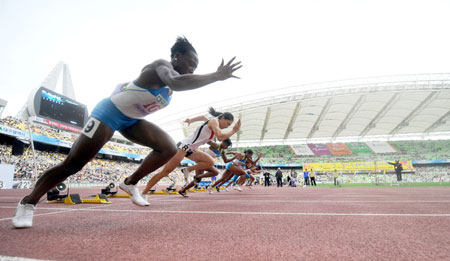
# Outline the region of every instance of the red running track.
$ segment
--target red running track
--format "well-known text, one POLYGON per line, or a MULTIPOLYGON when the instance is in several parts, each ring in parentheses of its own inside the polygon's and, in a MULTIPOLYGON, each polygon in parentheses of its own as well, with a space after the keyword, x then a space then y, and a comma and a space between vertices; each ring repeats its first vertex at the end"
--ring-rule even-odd
MULTIPOLYGON (((206 192, 189 193, 190 197, 186 199, 178 195, 156 195, 151 197, 149 207, 137 207, 127 198, 113 198, 110 205, 91 204, 71 205, 42 203, 38 206, 32 229, 12 229, 11 220, 18 200, 29 191, 22 190, 0 190, 0 256, 53 260, 129 260, 133 259, 150 260, 392 260, 450 260, 450 189, 446 187, 415 188, 322 188, 262 187, 258 186, 251 190, 245 187, 244 192, 221 192, 210 195, 206 192)), ((100 192, 100 188, 87 190, 71 190, 84 198, 100 192)))

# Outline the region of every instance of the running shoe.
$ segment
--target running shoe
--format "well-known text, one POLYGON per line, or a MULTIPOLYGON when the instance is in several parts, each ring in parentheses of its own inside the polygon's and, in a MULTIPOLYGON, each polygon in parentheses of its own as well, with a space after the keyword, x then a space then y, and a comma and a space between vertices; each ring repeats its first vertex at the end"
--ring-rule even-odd
POLYGON ((217 192, 220 192, 220 188, 218 186, 214 187, 216 188, 217 192))
POLYGON ((18 204, 15 214, 12 220, 14 228, 28 228, 32 226, 33 217, 36 207, 32 204, 22 204, 21 201, 18 204))
POLYGON ((131 199, 133 203, 139 206, 148 206, 151 204, 145 200, 142 196, 142 195, 136 185, 125 185, 125 180, 120 183, 119 188, 121 189, 129 195, 130 195, 130 199, 131 199))
POLYGON ((244 191, 240 188, 240 186, 239 185, 235 185, 234 188, 236 190, 240 192, 244 191))
POLYGON ((229 190, 226 186, 225 190, 228 192, 229 192, 229 190))
POLYGON ((213 186, 208 186, 208 188, 209 194, 213 194, 212 187, 213 186))
POLYGON ((179 194, 184 197, 187 198, 188 196, 186 192, 187 191, 183 191, 181 190, 177 192, 179 193, 179 194))

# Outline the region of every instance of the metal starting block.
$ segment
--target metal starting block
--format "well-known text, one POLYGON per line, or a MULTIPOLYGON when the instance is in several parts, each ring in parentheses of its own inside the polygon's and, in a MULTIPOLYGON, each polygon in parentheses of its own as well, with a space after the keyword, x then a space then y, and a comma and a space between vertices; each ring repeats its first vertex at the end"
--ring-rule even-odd
POLYGON ((93 199, 82 199, 82 203, 95 204, 111 204, 112 202, 108 200, 105 194, 97 194, 95 198, 93 199))
POLYGON ((106 197, 110 198, 127 198, 131 197, 127 194, 111 194, 106 197))
POLYGON ((62 203, 70 205, 86 203, 89 204, 111 204, 112 202, 108 200, 105 194, 99 194, 94 197, 96 198, 90 199, 82 199, 79 194, 72 194, 68 195, 63 199, 62 199, 47 201, 47 203, 62 203))

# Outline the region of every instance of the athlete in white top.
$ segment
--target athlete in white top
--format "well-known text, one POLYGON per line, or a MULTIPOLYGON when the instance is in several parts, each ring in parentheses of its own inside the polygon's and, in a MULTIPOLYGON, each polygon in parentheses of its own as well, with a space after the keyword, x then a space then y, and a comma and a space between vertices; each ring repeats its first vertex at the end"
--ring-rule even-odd
MULTIPOLYGON (((236 159, 236 152, 227 152, 225 151, 232 143, 230 139, 225 139, 227 140, 222 141, 219 145, 213 141, 209 141, 208 144, 210 145, 209 149, 205 153, 213 158, 217 158, 221 157, 225 164, 236 159), (226 154, 230 154, 234 156, 233 158, 227 158, 226 154)), ((186 191, 188 190, 200 182, 204 178, 209 177, 213 177, 217 176, 220 172, 213 166, 208 167, 210 168, 205 169, 195 170, 195 174, 193 181, 192 181, 182 188, 179 192, 182 196, 187 197, 186 191)), ((182 169, 182 172, 188 174, 189 172, 189 167, 182 169)), ((186 183, 187 181, 187 177, 185 177, 186 183)), ((212 193, 211 188, 209 193, 212 193)))
POLYGON ((216 72, 210 74, 198 75, 193 74, 198 64, 198 57, 194 48, 185 37, 178 37, 171 49, 171 60, 158 59, 144 67, 137 79, 130 83, 123 89, 109 97, 102 100, 93 111, 82 133, 74 143, 67 157, 64 161, 45 171, 37 182, 33 191, 19 202, 15 215, 12 221, 14 227, 19 228, 31 227, 36 203, 50 190, 70 176, 82 169, 85 164, 92 160, 104 144, 108 142, 117 129, 124 137, 135 143, 149 147, 153 149, 134 173, 123 181, 118 187, 130 194, 132 202, 141 206, 150 205, 141 195, 136 185, 143 177, 162 166, 177 153, 175 143, 167 133, 154 124, 141 118, 167 105, 173 91, 184 91, 199 88, 217 81, 225 80, 231 78, 238 78, 232 74, 241 67, 239 62, 233 64, 234 58, 224 65, 223 59, 216 72), (134 91, 138 91, 143 99, 138 102, 139 108, 134 109, 136 96, 134 91))
POLYGON ((205 153, 197 150, 199 146, 208 142, 215 136, 220 142, 230 137, 240 129, 241 123, 239 119, 230 132, 223 133, 222 130, 228 128, 233 123, 234 119, 233 115, 228 112, 223 113, 217 112, 211 107, 208 112, 215 117, 209 120, 203 116, 193 118, 189 123, 196 121, 205 121, 195 132, 177 144, 178 151, 169 161, 160 172, 156 173, 150 180, 143 191, 143 194, 148 193, 153 186, 162 178, 166 176, 176 168, 183 159, 185 157, 196 162, 196 164, 183 170, 183 172, 187 172, 197 170, 206 169, 214 165, 214 161, 212 157, 205 153))
POLYGON ((137 85, 133 82, 128 82, 130 83, 121 84, 117 86, 111 95, 111 101, 122 113, 131 118, 136 119, 141 119, 150 114, 169 105, 171 98, 172 90, 167 86, 165 86, 156 90, 143 88, 137 85))

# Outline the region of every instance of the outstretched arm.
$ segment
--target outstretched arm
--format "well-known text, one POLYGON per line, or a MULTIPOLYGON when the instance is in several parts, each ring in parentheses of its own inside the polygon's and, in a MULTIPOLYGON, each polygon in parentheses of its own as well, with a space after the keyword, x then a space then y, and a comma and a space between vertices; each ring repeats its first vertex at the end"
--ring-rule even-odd
POLYGON ((193 122, 200 121, 206 121, 209 119, 205 116, 196 116, 198 117, 191 118, 187 118, 184 122, 188 123, 188 125, 193 122))
POLYGON ((227 163, 234 160, 235 159, 239 156, 243 156, 242 155, 240 152, 236 152, 231 151, 227 152, 222 152, 222 159, 224 163, 227 163), (234 155, 234 157, 230 159, 226 157, 228 156, 224 155, 227 154, 234 155))
POLYGON ((255 166, 256 164, 260 159, 262 157, 262 153, 260 153, 259 152, 258 157, 253 163, 255 166))
POLYGON ((232 74, 237 70, 242 67, 239 62, 233 63, 235 57, 225 64, 224 65, 224 61, 220 64, 216 72, 208 74, 199 75, 193 74, 185 74, 181 75, 173 69, 172 65, 169 62, 162 60, 159 62, 156 68, 156 72, 159 78, 168 86, 175 91, 182 91, 196 89, 212 83, 218 81, 225 80, 231 78, 239 78, 232 74))
POLYGON ((240 120, 239 119, 235 125, 234 125, 232 130, 228 132, 225 133, 221 131, 221 130, 219 127, 219 123, 217 118, 214 118, 208 122, 208 127, 212 129, 215 135, 219 141, 222 141, 226 139, 231 137, 233 135, 238 131, 239 131, 241 124, 240 120))
POLYGON ((238 156, 236 152, 227 152, 223 151, 221 155, 224 162, 225 163, 227 163, 233 161, 238 156), (234 157, 230 158, 232 159, 227 158, 226 154, 234 155, 234 157))

